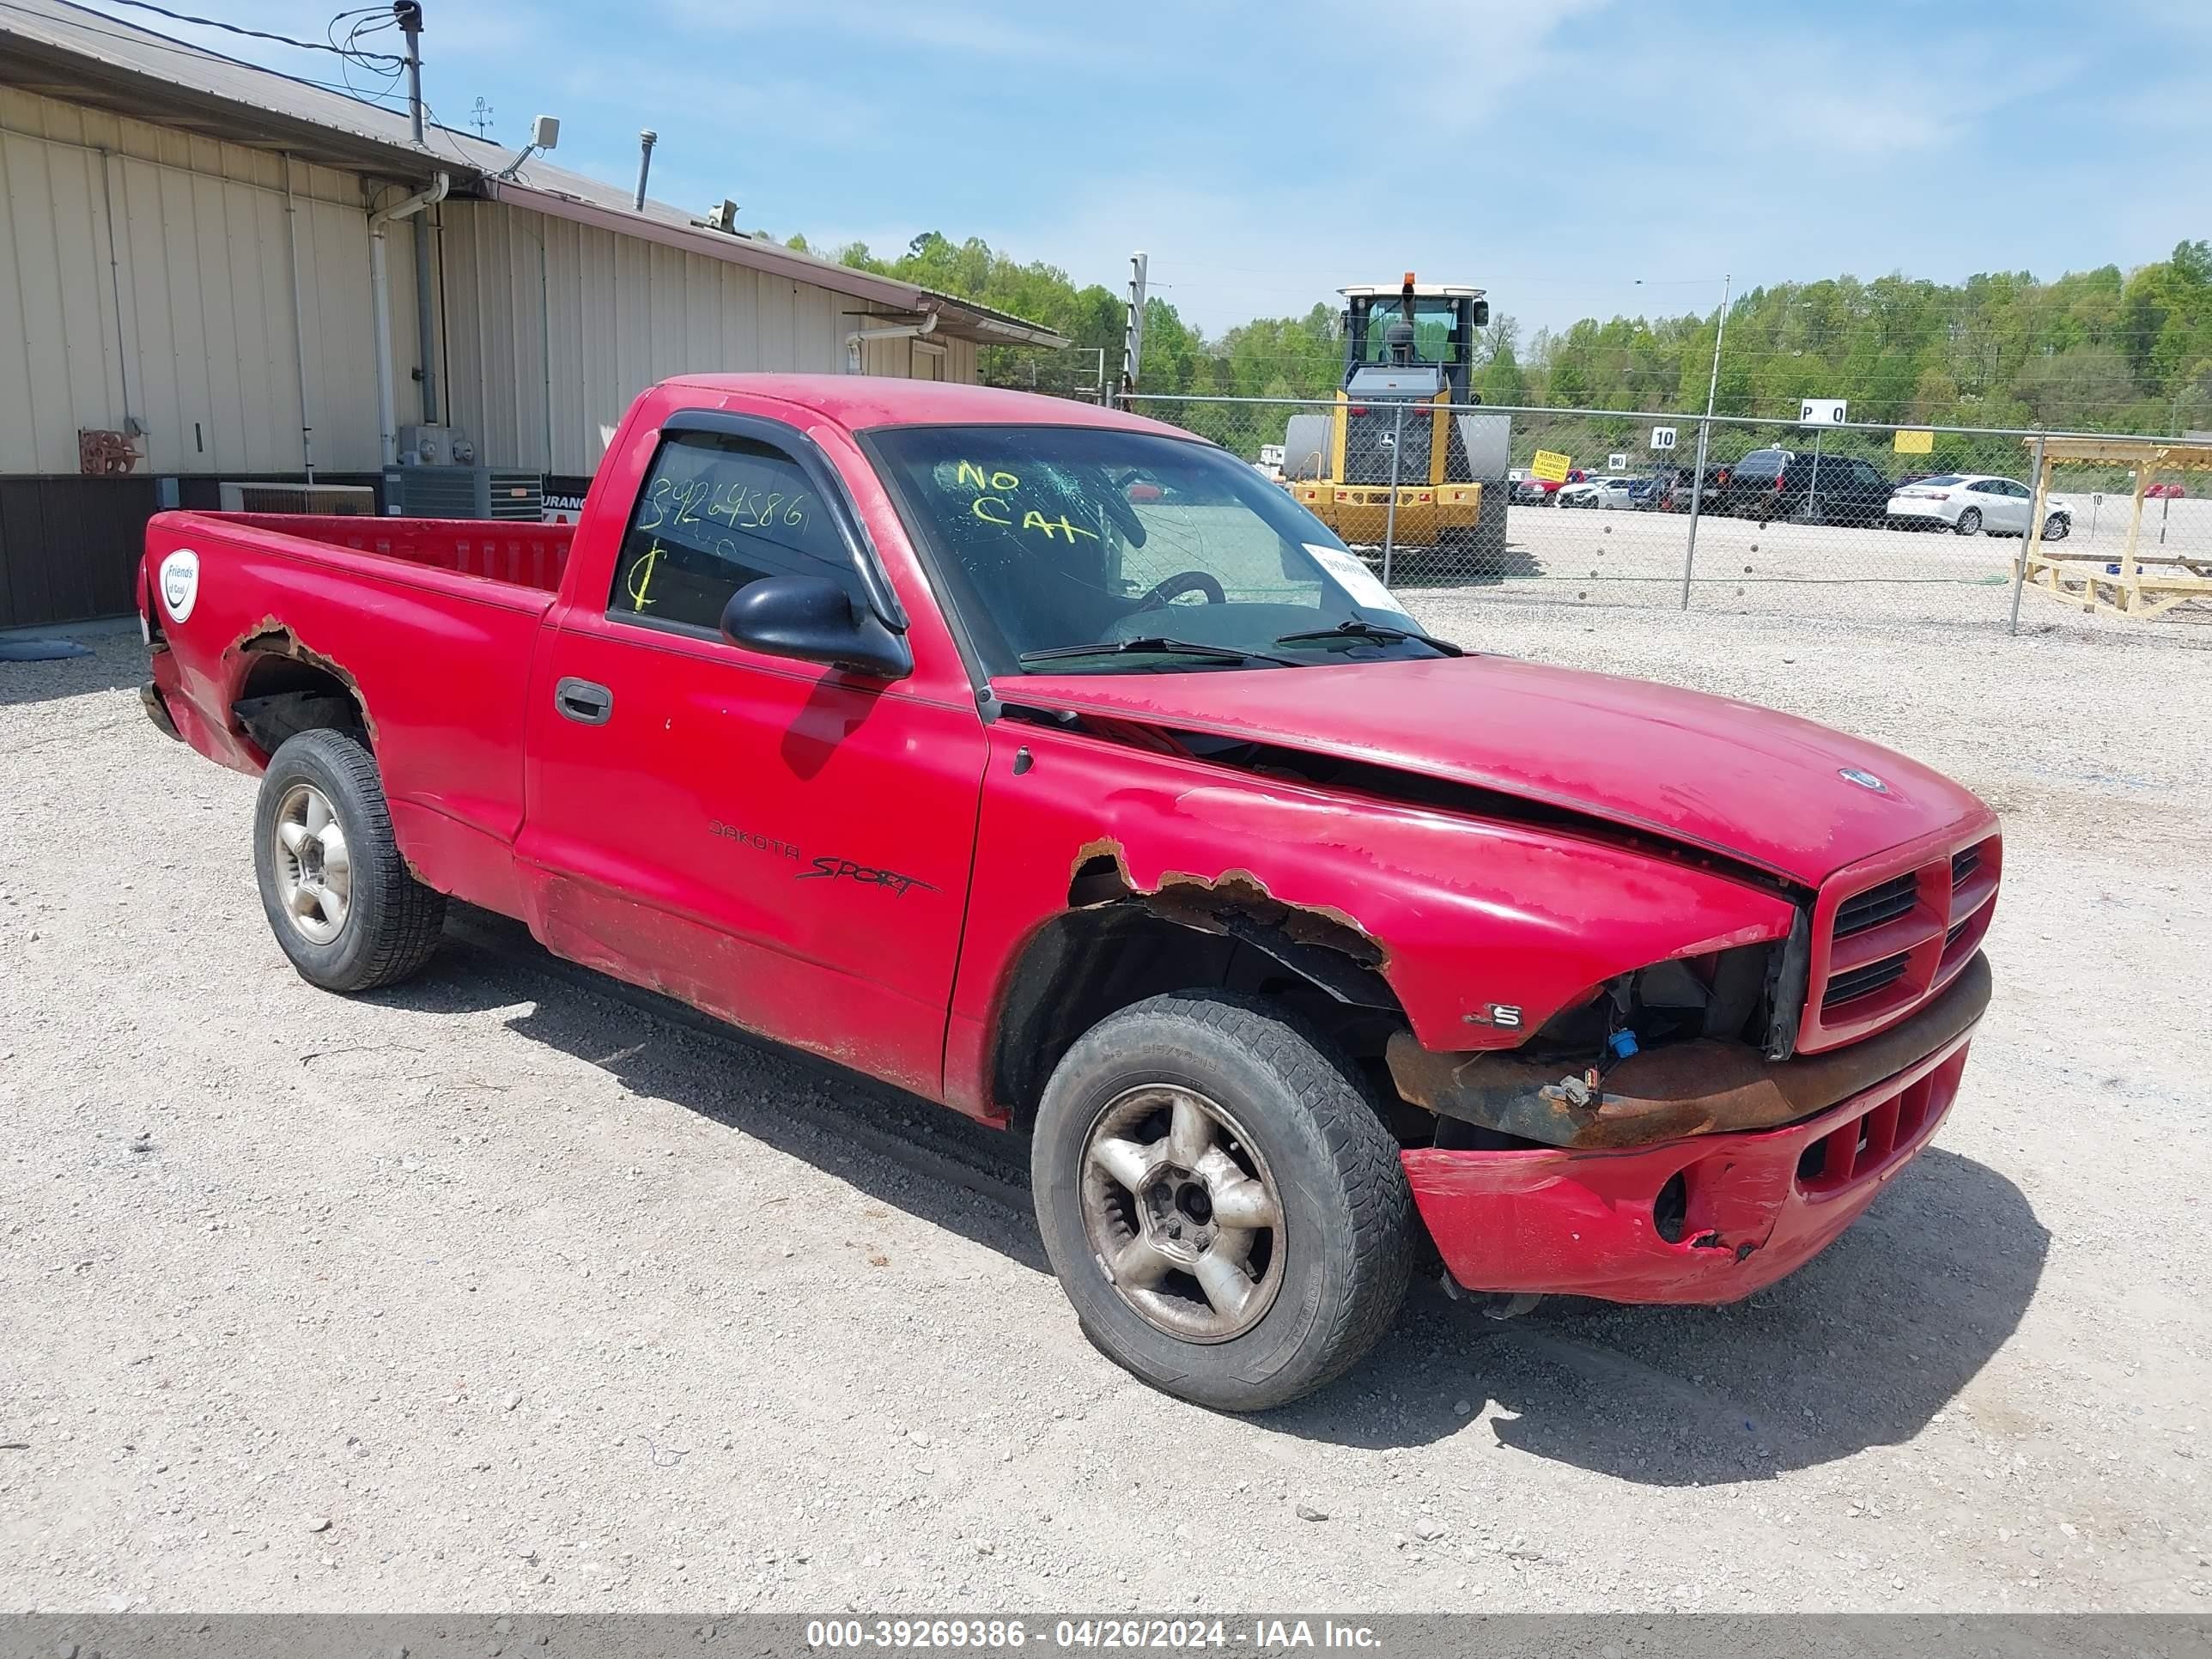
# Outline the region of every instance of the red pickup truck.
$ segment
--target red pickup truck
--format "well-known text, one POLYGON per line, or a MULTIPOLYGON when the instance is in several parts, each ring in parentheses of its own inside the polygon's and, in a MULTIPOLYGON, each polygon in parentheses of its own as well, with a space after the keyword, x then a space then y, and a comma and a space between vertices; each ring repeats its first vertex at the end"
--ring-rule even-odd
POLYGON ((435 948, 447 895, 522 920, 551 951, 1027 1135, 1042 1239, 1087 1335, 1114 1359, 1164 1389, 1230 1410, 1279 1405, 1345 1370, 1389 1324, 1426 1237, 1455 1283, 1507 1311, 1548 1292, 1665 1304, 1734 1300, 1792 1271, 1836 1237, 1929 1139, 1952 1103, 1990 982, 1982 953, 2002 861, 1994 815, 1970 793, 1899 754, 1746 703, 1486 654, 1429 636, 1324 526, 1231 453, 1156 422, 1024 393, 863 378, 700 375, 648 390, 626 416, 574 526, 166 513, 149 525, 139 597, 153 655, 149 714, 203 754, 261 778, 252 853, 276 941, 314 984, 356 992, 416 972, 435 948))

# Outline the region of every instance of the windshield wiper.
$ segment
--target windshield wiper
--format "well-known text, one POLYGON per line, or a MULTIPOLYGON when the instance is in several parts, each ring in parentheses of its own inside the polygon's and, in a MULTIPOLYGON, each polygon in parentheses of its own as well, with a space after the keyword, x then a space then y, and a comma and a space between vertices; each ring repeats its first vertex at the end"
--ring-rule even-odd
POLYGON ((1274 643, 1281 645, 1342 639, 1415 641, 1425 644, 1450 657, 1464 656, 1463 647, 1413 629, 1401 629, 1356 617, 1346 620, 1328 629, 1309 630, 1278 636, 1274 643))
POLYGON ((1262 660, 1286 666, 1296 665, 1291 659, 1259 652, 1153 635, 1021 652, 1017 660, 1024 666, 1035 663, 1093 655, 1139 653, 1187 655, 1227 661, 1262 660))

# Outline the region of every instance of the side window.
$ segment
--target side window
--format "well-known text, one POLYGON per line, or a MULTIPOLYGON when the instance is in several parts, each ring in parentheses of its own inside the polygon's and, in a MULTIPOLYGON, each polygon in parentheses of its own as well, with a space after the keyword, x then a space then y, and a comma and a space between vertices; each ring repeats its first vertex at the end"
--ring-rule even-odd
POLYGON ((763 577, 795 574, 824 575, 836 581, 856 604, 866 603, 850 554, 811 477, 788 453, 757 440, 716 433, 678 431, 665 437, 633 510, 608 599, 609 617, 718 629, 724 605, 737 590, 763 577))

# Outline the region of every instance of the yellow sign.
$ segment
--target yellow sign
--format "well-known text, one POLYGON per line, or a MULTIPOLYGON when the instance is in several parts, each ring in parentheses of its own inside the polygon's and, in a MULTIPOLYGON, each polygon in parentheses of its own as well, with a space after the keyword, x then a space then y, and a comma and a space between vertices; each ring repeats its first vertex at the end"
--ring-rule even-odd
POLYGON ((1934 433, 1928 429, 1899 429, 1894 435, 1894 452, 1902 454, 1928 454, 1932 453, 1934 433))
POLYGON ((1534 453, 1530 468, 1530 476, 1540 482, 1565 483, 1571 465, 1571 457, 1565 453, 1540 450, 1534 453))

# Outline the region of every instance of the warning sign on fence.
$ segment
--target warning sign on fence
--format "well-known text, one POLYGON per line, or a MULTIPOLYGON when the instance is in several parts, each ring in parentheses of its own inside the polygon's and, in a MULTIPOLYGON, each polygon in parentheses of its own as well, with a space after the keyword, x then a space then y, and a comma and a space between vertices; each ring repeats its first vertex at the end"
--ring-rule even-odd
POLYGON ((1894 452, 1902 454, 1928 454, 1932 453, 1934 433, 1929 429, 1898 429, 1894 436, 1894 452))
POLYGON ((1567 454, 1540 449, 1534 454, 1530 469, 1530 476, 1540 482, 1565 483, 1571 465, 1571 458, 1567 454))

